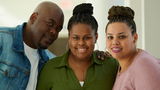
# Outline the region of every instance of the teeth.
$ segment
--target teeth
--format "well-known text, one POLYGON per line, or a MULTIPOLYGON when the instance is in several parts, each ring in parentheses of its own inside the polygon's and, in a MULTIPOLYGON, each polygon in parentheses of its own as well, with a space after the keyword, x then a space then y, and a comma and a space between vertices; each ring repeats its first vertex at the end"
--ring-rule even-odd
POLYGON ((113 48, 113 50, 122 50, 119 48, 113 48))
POLYGON ((86 50, 84 49, 77 49, 80 50, 86 50))

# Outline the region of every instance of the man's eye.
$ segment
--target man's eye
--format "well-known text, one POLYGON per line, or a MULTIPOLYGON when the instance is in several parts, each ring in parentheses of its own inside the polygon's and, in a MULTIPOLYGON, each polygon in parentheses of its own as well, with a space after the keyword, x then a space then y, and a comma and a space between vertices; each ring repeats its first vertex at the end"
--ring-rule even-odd
POLYGON ((63 29, 60 27, 56 29, 57 31, 58 32, 59 32, 63 29))
POLYGON ((58 29, 57 32, 60 32, 62 30, 58 29))
POLYGON ((125 36, 121 36, 118 38, 122 38, 120 39, 125 38, 125 36))
POLYGON ((51 22, 47 22, 47 25, 52 26, 53 26, 53 23, 51 22))
POLYGON ((108 39, 113 39, 113 37, 111 36, 109 36, 108 39))

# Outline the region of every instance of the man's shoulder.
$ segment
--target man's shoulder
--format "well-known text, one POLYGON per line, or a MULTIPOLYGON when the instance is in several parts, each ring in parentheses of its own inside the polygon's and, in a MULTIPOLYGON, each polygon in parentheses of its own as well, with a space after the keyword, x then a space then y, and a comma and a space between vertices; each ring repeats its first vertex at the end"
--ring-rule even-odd
POLYGON ((19 25, 11 27, 7 27, 3 26, 5 27, 0 27, 0 33, 13 33, 18 32, 23 30, 23 26, 27 23, 25 22, 24 21, 22 25, 19 25))
POLYGON ((13 31, 17 28, 13 27, 0 27, 0 35, 2 33, 6 33, 11 34, 15 32, 13 31))
POLYGON ((49 58, 50 59, 55 58, 57 56, 52 53, 47 49, 45 51, 47 55, 49 58))
POLYGON ((0 44, 5 44, 3 45, 10 43, 12 43, 13 39, 14 31, 15 28, 13 27, 0 27, 0 44))

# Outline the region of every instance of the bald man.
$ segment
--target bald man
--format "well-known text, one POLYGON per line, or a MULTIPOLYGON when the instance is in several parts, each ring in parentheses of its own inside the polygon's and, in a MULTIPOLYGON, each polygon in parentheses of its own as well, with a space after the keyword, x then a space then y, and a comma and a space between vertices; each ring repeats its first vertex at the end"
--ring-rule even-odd
POLYGON ((55 56, 47 50, 44 49, 47 49, 57 38, 59 33, 62 29, 63 25, 64 17, 63 13, 59 6, 52 2, 41 2, 37 7, 32 14, 29 19, 28 22, 24 22, 23 24, 13 28, 5 27, 0 27, 0 90, 34 90, 36 89, 37 79, 38 76, 40 71, 43 66, 47 61, 55 56))

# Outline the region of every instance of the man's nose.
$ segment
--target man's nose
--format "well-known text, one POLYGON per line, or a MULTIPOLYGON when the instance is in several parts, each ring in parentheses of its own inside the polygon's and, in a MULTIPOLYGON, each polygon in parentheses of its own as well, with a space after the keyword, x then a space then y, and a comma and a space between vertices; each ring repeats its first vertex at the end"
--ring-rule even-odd
POLYGON ((52 34, 57 34, 56 28, 51 28, 50 31, 52 34))

